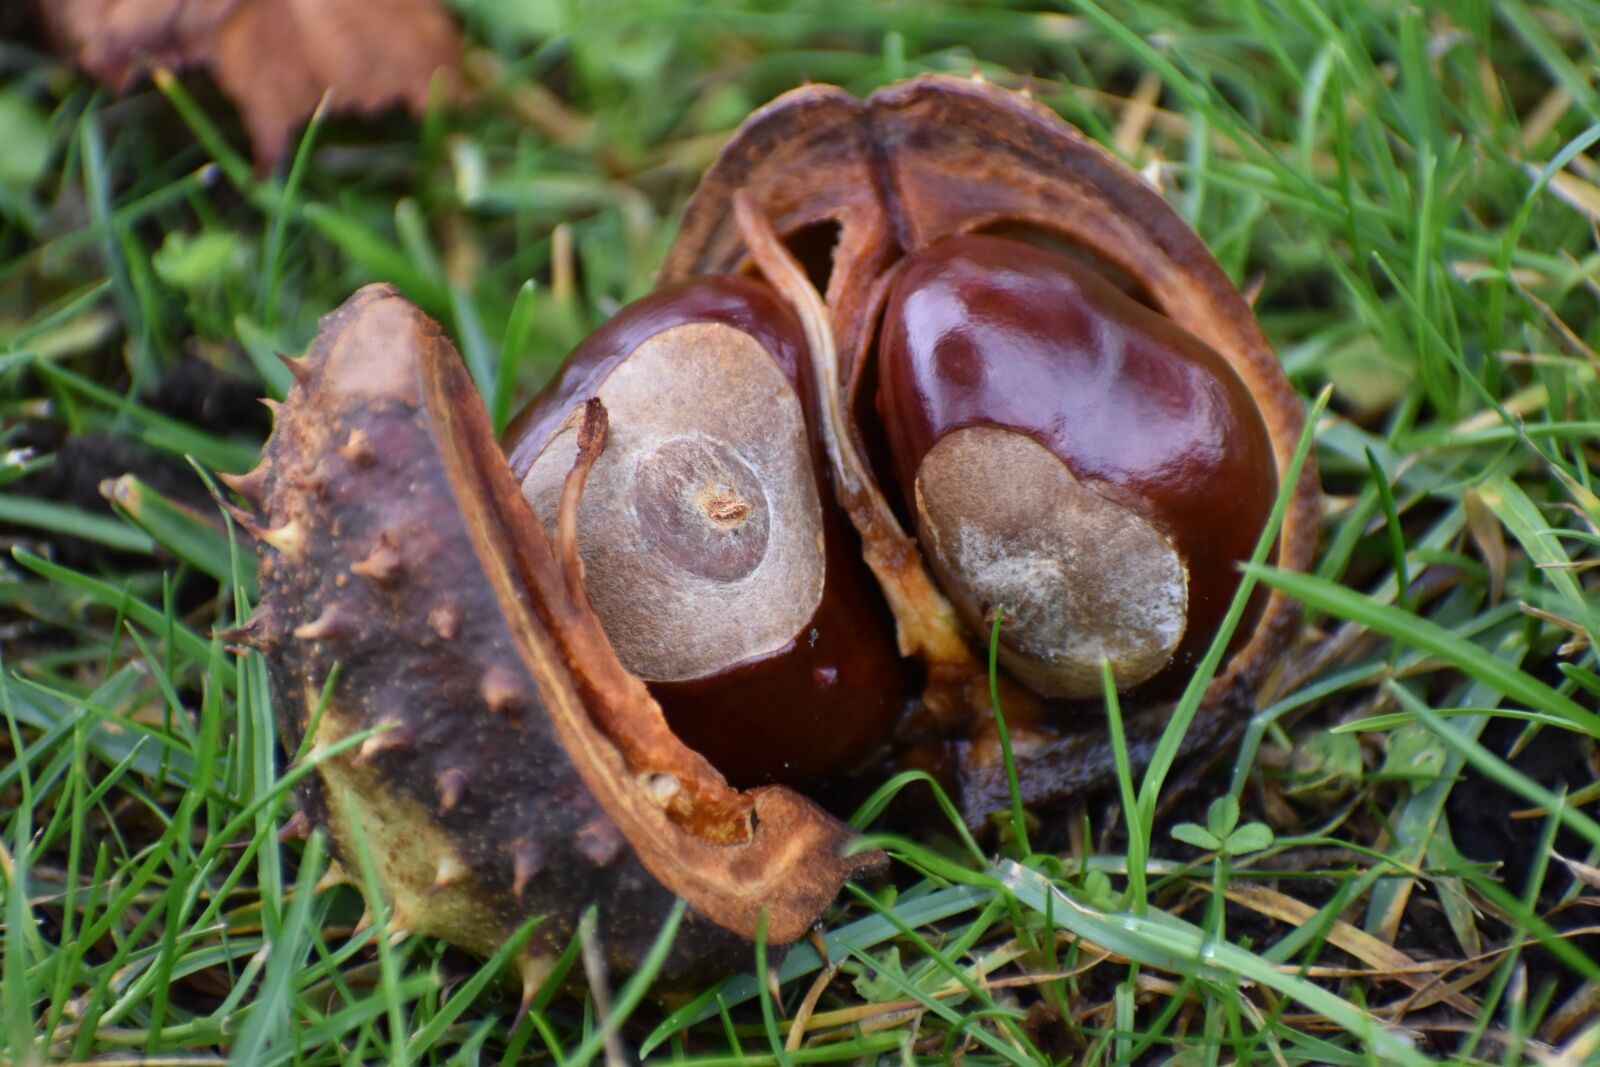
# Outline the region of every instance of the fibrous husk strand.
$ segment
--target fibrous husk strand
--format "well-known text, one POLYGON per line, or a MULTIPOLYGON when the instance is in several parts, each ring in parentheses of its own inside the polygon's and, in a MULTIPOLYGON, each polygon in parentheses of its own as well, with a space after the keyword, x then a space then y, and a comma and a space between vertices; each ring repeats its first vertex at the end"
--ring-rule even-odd
POLYGON ((735 217, 750 254, 767 279, 794 308, 804 327, 817 386, 821 425, 838 496, 861 537, 863 556, 881 585, 895 618, 902 655, 918 655, 930 669, 930 687, 923 697, 926 707, 951 732, 965 728, 987 706, 988 696, 980 683, 985 668, 973 653, 952 606, 935 585, 914 539, 904 531, 862 456, 845 416, 836 342, 827 309, 795 259, 779 241, 763 211, 745 191, 734 194, 735 217))

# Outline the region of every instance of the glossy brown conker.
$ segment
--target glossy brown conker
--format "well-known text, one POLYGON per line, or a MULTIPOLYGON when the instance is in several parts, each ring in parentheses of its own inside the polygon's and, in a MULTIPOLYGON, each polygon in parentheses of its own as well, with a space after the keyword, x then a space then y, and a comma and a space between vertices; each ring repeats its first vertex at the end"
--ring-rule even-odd
POLYGON ((1133 688, 1192 663, 1210 644, 1271 509, 1278 485, 1267 431, 1243 383, 1221 355, 1081 263, 1019 241, 986 235, 959 235, 938 242, 906 261, 889 293, 878 342, 878 376, 883 426, 895 476, 930 566, 970 629, 981 634, 995 609, 1001 609, 999 656, 1010 674, 1046 698, 1087 698, 1102 692, 1101 659, 1108 661, 1118 688, 1133 688))
POLYGON ((649 683, 674 733, 739 785, 806 781, 851 770, 883 745, 909 694, 907 671, 893 645, 892 623, 831 493, 819 437, 805 339, 793 311, 766 286, 751 279, 712 277, 671 284, 625 308, 576 348, 550 386, 515 419, 502 438, 514 473, 540 520, 553 523, 576 431, 568 416, 595 396, 610 412, 611 441, 591 472, 578 511, 578 540, 591 599, 623 663, 649 683))

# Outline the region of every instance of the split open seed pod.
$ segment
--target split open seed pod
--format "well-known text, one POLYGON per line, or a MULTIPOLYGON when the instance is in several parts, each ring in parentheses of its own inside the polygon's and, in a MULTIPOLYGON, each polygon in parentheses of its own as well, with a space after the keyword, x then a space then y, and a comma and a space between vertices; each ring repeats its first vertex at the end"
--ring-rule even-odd
MULTIPOLYGON (((763 737, 773 748, 731 771, 742 784, 847 773, 894 732, 901 762, 951 768, 970 822, 1004 805, 1006 788, 982 647, 998 609, 1002 692, 1026 802, 1054 803, 1115 778, 1095 682, 1105 661, 1120 689, 1134 763, 1147 761, 1190 665, 1211 640, 1303 430, 1303 413, 1246 303, 1194 234, 1147 184, 1030 99, 978 82, 926 76, 859 100, 833 87, 802 88, 752 116, 704 178, 665 266, 664 288, 597 333, 514 429, 507 461, 461 361, 435 325, 386 286, 367 287, 326 321, 283 406, 260 468, 229 483, 251 506, 235 516, 261 543, 262 607, 231 639, 266 653, 285 745, 315 766, 300 799, 348 862, 366 852, 398 929, 428 933, 488 954, 530 916, 545 916, 521 962, 530 997, 592 903, 613 965, 635 965, 677 896, 705 920, 683 930, 664 969, 670 979, 732 965, 761 930, 776 944, 801 936, 848 878, 882 859, 850 854, 849 830, 785 785, 737 789, 719 772, 763 737), (906 718, 893 638, 925 684, 906 718), (857 549, 883 597, 858 581, 857 549), (666 716, 640 675, 678 712, 666 716), (809 743, 803 767, 779 766, 809 743)), ((1235 729, 1295 628, 1291 604, 1274 594, 1248 612, 1185 743, 1209 750, 1235 729)), ((1318 488, 1309 467, 1294 485, 1274 551, 1281 567, 1305 568, 1314 546, 1318 488)))
MULTIPOLYGON (((924 710, 953 742, 964 811, 976 823, 1008 796, 982 655, 993 611, 1000 609, 1003 694, 1025 801, 1052 802, 1113 779, 1097 684, 1102 656, 1121 690, 1134 762, 1145 762, 1171 713, 1174 694, 1211 641, 1269 513, 1304 426, 1304 413, 1245 300, 1195 234, 1148 184, 1033 99, 979 81, 926 75, 858 99, 833 86, 805 86, 752 115, 701 181, 662 275, 666 283, 701 274, 760 273, 793 304, 806 327, 836 490, 895 615, 902 649, 928 668, 924 710)), ((1296 627, 1292 603, 1275 593, 1253 603, 1185 741, 1192 752, 1233 734, 1296 627)), ((1308 463, 1295 484, 1274 550, 1278 565, 1303 570, 1314 552, 1318 506, 1316 474, 1308 463)))
POLYGON ((807 931, 847 878, 882 861, 878 855, 848 856, 850 831, 809 801, 783 786, 736 791, 705 759, 675 738, 642 683, 622 666, 588 602, 575 543, 576 513, 585 478, 604 451, 607 427, 602 403, 585 405, 568 450, 551 534, 540 526, 503 457, 474 384, 438 327, 388 286, 363 288, 325 321, 306 359, 290 363, 295 379, 259 467, 229 484, 251 506, 235 517, 260 542, 262 603, 248 625, 226 636, 265 653, 285 748, 316 765, 299 799, 352 871, 365 848, 398 930, 435 935, 487 956, 530 917, 543 916, 521 961, 528 996, 542 982, 588 906, 599 907, 599 938, 615 967, 631 968, 642 958, 677 896, 701 919, 682 929, 663 972, 669 980, 735 966, 763 926, 769 942, 789 943, 807 931))

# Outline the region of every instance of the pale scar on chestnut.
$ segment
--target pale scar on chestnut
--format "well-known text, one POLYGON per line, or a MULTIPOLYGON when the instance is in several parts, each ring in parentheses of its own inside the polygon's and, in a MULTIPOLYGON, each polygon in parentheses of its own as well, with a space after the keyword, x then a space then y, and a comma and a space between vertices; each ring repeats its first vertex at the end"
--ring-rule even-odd
POLYGON ((745 524, 751 513, 751 505, 736 487, 724 481, 709 481, 695 494, 694 502, 711 524, 725 530, 736 530, 745 524))
MULTIPOLYGON (((1212 642, 1303 431, 1303 411, 1246 303, 1196 236, 1150 187, 1038 103, 987 84, 927 75, 859 99, 831 86, 806 86, 761 109, 735 134, 690 201, 657 290, 597 329, 497 442, 473 384, 439 328, 387 286, 367 287, 326 320, 277 418, 261 467, 228 483, 250 507, 235 514, 260 547, 263 600, 256 617, 226 637, 264 652, 285 746, 297 752, 335 664, 341 672, 309 748, 318 763, 298 799, 346 859, 360 830, 398 926, 489 954, 531 916, 544 916, 520 962, 530 997, 592 903, 612 966, 637 964, 678 897, 692 910, 662 972, 678 982, 740 964, 759 929, 776 945, 801 937, 849 879, 881 868, 881 854, 854 852, 852 831, 798 790, 868 788, 900 766, 931 766, 974 827, 1008 801, 986 670, 986 622, 1000 612, 1000 690, 1027 804, 1054 805, 1115 780, 1098 698, 1104 661, 1121 693, 1132 760, 1145 763, 1195 659, 1212 642), (376 730, 343 755, 330 746, 376 730)), ((1253 601, 1184 744, 1201 757, 1231 738, 1297 626, 1291 604, 1273 594, 1253 601)), ((1309 466, 1294 485, 1273 552, 1280 567, 1306 568, 1314 546, 1319 491, 1309 466)))

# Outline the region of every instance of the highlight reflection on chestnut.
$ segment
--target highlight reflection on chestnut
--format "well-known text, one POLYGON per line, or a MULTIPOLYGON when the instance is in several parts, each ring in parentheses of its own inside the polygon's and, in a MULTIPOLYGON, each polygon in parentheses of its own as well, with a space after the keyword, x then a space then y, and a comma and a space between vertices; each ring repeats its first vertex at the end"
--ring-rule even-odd
POLYGON ((878 348, 883 422, 895 473, 932 571, 970 628, 986 633, 985 613, 1004 605, 999 656, 1011 674, 1043 696, 1089 698, 1101 692, 1100 660, 1108 659, 1119 688, 1138 687, 1204 653, 1239 581, 1237 564, 1249 556, 1270 512, 1278 484, 1268 432, 1244 384, 1221 356, 1165 317, 1145 307, 1087 267, 1049 251, 995 236, 958 236, 938 242, 909 262, 890 292, 878 348))
POLYGON ((590 475, 578 509, 578 539, 590 597, 622 662, 649 684, 677 737, 705 756, 736 785, 805 781, 850 770, 884 743, 908 693, 907 670, 893 644, 893 624, 830 495, 817 431, 803 333, 791 310, 764 286, 744 278, 702 278, 664 288, 623 310, 572 353, 555 382, 515 420, 503 438, 514 474, 541 521, 553 525, 564 479, 572 464, 577 430, 567 415, 595 395, 608 410, 612 438, 590 475))

